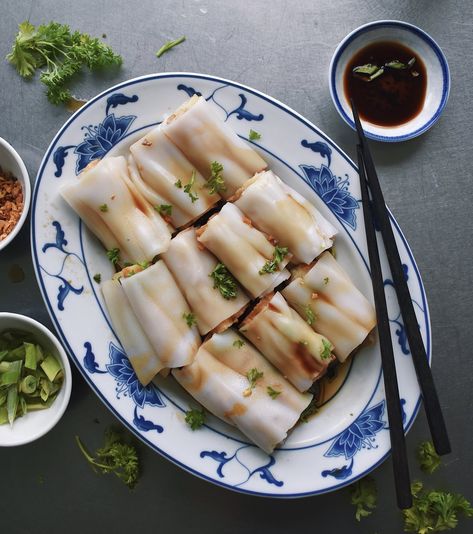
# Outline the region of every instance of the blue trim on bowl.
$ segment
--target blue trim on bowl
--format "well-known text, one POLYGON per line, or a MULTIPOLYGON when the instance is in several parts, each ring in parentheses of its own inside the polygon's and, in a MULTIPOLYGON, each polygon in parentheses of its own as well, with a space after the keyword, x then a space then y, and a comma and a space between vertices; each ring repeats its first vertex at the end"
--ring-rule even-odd
POLYGON ((355 130, 355 126, 353 121, 345 112, 341 104, 336 87, 335 77, 337 70, 339 58, 349 44, 361 35, 370 31, 373 29, 383 27, 399 27, 412 32, 428 44, 435 53, 441 66, 443 78, 442 96, 439 106, 432 116, 423 126, 408 134, 397 136, 384 136, 372 133, 365 130, 365 136, 376 141, 391 142, 399 142, 408 140, 418 136, 425 132, 438 121, 447 103, 450 91, 450 72, 447 60, 443 52, 440 47, 432 37, 424 31, 416 26, 402 21, 377 21, 361 26, 349 34, 340 44, 336 49, 329 68, 329 79, 330 93, 335 106, 341 117, 351 128, 355 130))
MULTIPOLYGON (((92 389, 107 407, 126 427, 151 448, 186 471, 213 484, 241 493, 262 497, 281 498, 297 498, 311 496, 330 492, 350 484, 366 475, 385 461, 390 454, 390 450, 377 462, 358 475, 324 490, 313 491, 280 495, 254 491, 238 487, 232 486, 203 474, 177 460, 151 442, 143 435, 136 432, 136 428, 124 420, 92 382, 75 355, 55 315, 39 271, 39 264, 36 246, 35 233, 35 218, 31 216, 31 248, 36 278, 51 319, 68 353, 87 382, 92 389)), ((136 84, 163 78, 179 78, 202 79, 220 83, 224 83, 246 91, 266 101, 284 111, 299 121, 338 150, 340 154, 353 169, 358 172, 356 165, 332 140, 299 114, 277 100, 246 86, 225 79, 207 75, 184 73, 168 73, 143 76, 117 85, 101 93, 89 101, 81 108, 66 122, 53 139, 41 163, 36 179, 32 199, 32 213, 35 209, 39 188, 46 164, 60 137, 70 124, 89 107, 104 96, 119 89, 132 86, 136 84)), ((401 240, 407 251, 416 275, 422 295, 423 311, 426 321, 426 351, 431 364, 431 347, 430 316, 424 288, 419 271, 411 250, 398 224, 390 214, 391 220, 401 240)), ((420 394, 411 417, 405 426, 406 432, 410 429, 417 415, 421 401, 420 394)))

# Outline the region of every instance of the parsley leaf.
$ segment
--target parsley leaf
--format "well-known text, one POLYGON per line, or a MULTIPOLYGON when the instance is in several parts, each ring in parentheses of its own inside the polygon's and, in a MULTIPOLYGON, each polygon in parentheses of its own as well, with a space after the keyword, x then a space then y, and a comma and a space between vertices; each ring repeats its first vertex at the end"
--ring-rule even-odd
POLYGON ((101 275, 102 274, 98 273, 93 276, 94 281, 99 284, 101 283, 101 275))
POLYGON ((179 179, 174 183, 175 187, 178 187, 176 188, 180 189, 182 188, 182 184, 181 179, 179 179))
POLYGON ((316 314, 315 314, 309 304, 304 307, 304 311, 306 316, 306 322, 311 326, 316 320, 316 314))
POLYGON ((246 376, 249 382, 249 389, 254 389, 256 386, 256 382, 264 376, 264 373, 260 371, 259 372, 257 368, 251 368, 246 374, 246 376))
POLYGON ((106 67, 119 66, 122 62, 122 58, 114 53, 109 46, 85 33, 71 32, 69 26, 53 22, 35 27, 30 22, 26 21, 19 25, 17 34, 11 51, 6 59, 15 66, 21 77, 31 78, 37 69, 41 69, 40 81, 47 87, 47 97, 52 104, 67 103, 73 98, 70 89, 66 87, 75 74, 79 73, 85 67, 92 71, 106 67))
POLYGON ((368 476, 356 482, 350 486, 351 502, 356 508, 355 516, 358 522, 363 517, 370 515, 377 505, 377 490, 375 480, 368 476))
POLYGON ((209 275, 214 281, 213 289, 219 289, 221 296, 227 300, 236 298, 237 294, 237 284, 234 278, 223 263, 218 263, 214 269, 209 275))
POLYGON ((324 285, 327 285, 329 282, 329 277, 325 277, 324 280, 324 285))
MULTIPOLYGON (((191 190, 195 182, 196 175, 196 171, 194 170, 193 169, 190 180, 187 185, 184 186, 184 192, 187 193, 190 198, 192 203, 194 203, 199 198, 198 196, 193 194, 191 190)), ((177 181, 180 182, 180 180, 177 181)))
POLYGON ((162 215, 171 216, 173 207, 172 205, 161 204, 161 205, 154 206, 154 208, 156 211, 162 215))
POLYGON ((420 443, 417 449, 417 457, 420 464, 421 470, 427 473, 432 474, 441 464, 441 460, 439 456, 436 452, 432 442, 428 441, 420 443))
POLYGON ((289 252, 287 247, 282 247, 276 246, 273 253, 273 260, 267 260, 259 272, 260 275, 272 273, 276 271, 278 267, 279 263, 281 263, 285 257, 289 252))
POLYGON ((204 424, 205 420, 206 414, 204 410, 191 409, 191 410, 186 411, 185 420, 192 430, 194 431, 200 428, 204 424))
POLYGON ((232 345, 237 348, 241 348, 245 343, 246 342, 240 339, 238 339, 234 341, 232 345))
POLYGON ((193 325, 196 324, 196 319, 194 314, 192 313, 187 313, 189 314, 183 313, 182 317, 184 318, 189 328, 192 328, 193 325))
POLYGON ((118 248, 115 248, 108 250, 107 253, 106 252, 108 258, 115 266, 118 262, 119 264, 120 259, 119 254, 120 256, 120 249, 118 248))
POLYGON ((281 391, 276 390, 271 387, 272 386, 267 386, 267 392, 270 397, 274 400, 281 394, 281 391))
POLYGON ((320 356, 322 360, 329 359, 331 355, 332 346, 330 342, 324 338, 322 338, 322 342, 323 348, 321 351, 320 356))
POLYGON ((453 493, 435 490, 427 490, 423 489, 423 485, 421 481, 416 481, 411 484, 411 489, 413 497, 413 506, 409 509, 403 510, 404 522, 404 530, 408 532, 415 532, 419 534, 424 534, 438 532, 453 529, 457 526, 458 522, 457 514, 462 513, 467 517, 473 517, 473 509, 468 501, 462 495, 453 493))
POLYGON ((81 451, 94 470, 98 469, 102 474, 113 473, 127 485, 131 489, 136 485, 139 474, 139 460, 137 450, 130 440, 126 438, 125 434, 122 430, 111 427, 105 432, 105 441, 104 446, 96 451, 94 456, 87 450, 78 436, 74 436, 81 451))
POLYGON ((261 139, 261 134, 256 131, 252 129, 250 129, 249 136, 249 140, 254 141, 252 140, 257 140, 261 139))
POLYGON ((213 161, 210 166, 211 168, 211 175, 204 187, 209 188, 209 194, 213 194, 222 192, 226 191, 227 187, 226 187, 222 173, 223 171, 223 165, 216 161, 213 161))
POLYGON ((99 206, 100 211, 103 212, 108 212, 108 206, 107 204, 103 204, 99 206))
POLYGON ((159 58, 165 53, 170 50, 174 47, 182 43, 186 40, 186 36, 183 36, 179 38, 178 39, 169 41, 164 44, 156 53, 156 56, 159 58))

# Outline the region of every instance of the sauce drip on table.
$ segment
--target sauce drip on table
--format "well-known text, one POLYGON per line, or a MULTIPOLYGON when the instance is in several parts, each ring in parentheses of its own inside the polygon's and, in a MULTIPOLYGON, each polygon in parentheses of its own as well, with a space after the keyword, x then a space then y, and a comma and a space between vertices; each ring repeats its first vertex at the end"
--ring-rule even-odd
POLYGON ((344 91, 348 102, 352 97, 361 118, 368 122, 381 126, 397 126, 405 123, 414 118, 422 110, 426 94, 427 76, 425 65, 417 53, 400 43, 388 41, 383 41, 370 44, 356 53, 348 63, 344 73, 344 91), (383 67, 383 72, 370 81, 368 76, 352 72, 354 68, 368 64, 374 66, 383 67), (392 68, 384 65, 397 61, 407 66, 412 57, 416 60, 409 68, 392 68))

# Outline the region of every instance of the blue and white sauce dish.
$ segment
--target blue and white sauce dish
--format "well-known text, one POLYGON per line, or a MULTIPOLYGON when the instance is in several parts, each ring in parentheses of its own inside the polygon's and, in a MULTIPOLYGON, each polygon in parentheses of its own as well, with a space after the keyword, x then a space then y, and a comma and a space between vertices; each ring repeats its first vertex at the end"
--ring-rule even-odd
POLYGON ((329 84, 331 96, 335 106, 342 118, 351 128, 355 129, 350 104, 344 89, 344 77, 345 71, 352 58, 362 49, 377 42, 394 41, 412 50, 424 63, 427 74, 427 84, 425 98, 421 111, 414 117, 406 122, 395 126, 381 126, 362 119, 362 124, 367 137, 374 140, 388 142, 396 142, 409 140, 422 134, 437 122, 447 103, 450 89, 450 72, 446 58, 439 46, 428 34, 419 28, 406 22, 391 20, 381 20, 366 24, 356 29, 344 38, 335 51, 330 64, 329 73, 329 84))
MULTIPOLYGON (((47 150, 36 179, 32 205, 31 239, 33 260, 39 285, 52 320, 67 351, 93 390, 116 417, 152 449, 193 474, 223 487, 253 495, 293 498, 333 491, 365 475, 389 456, 390 444, 378 340, 363 348, 348 364, 339 368, 330 379, 330 397, 310 421, 297 426, 285 441, 270 456, 250 443, 239 431, 209 414, 203 427, 194 433, 184 421, 185 412, 196 403, 174 380, 159 376, 145 388, 140 384, 110 322, 99 286, 93 279, 94 273, 101 273, 102 280, 112 277, 114 270, 103 248, 60 196, 59 188, 66 180, 73 180, 92 161, 126 152, 128 147, 194 94, 202 95, 226 123, 247 143, 250 129, 256 129, 262 138, 250 142, 279 176, 313 203, 338 230, 336 241, 337 259, 360 290, 371 299, 371 287, 357 168, 349 158, 319 129, 294 111, 271 97, 238 83, 207 75, 186 73, 164 73, 145 76, 121 83, 90 100, 62 127, 47 150)), ((420 393, 385 253, 380 247, 403 413, 405 431, 413 424, 420 405, 420 393)), ((430 318, 422 280, 409 247, 396 222, 392 219, 400 253, 429 360, 431 356, 430 318)))

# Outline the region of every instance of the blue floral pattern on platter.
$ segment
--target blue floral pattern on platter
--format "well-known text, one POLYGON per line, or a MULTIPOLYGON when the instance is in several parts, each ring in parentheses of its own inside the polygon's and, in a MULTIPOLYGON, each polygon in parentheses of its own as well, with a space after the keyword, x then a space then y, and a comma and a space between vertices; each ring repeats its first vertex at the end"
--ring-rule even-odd
POLYGON ((355 209, 359 209, 359 203, 351 194, 349 190, 349 179, 347 175, 344 179, 335 176, 328 166, 323 165, 319 168, 312 165, 306 165, 302 164, 300 167, 304 174, 304 178, 336 216, 343 222, 355 230, 357 226, 355 209))
MULTIPOLYGON (((92 299, 98 303, 94 317, 104 313, 96 285, 92 282, 91 271, 90 255, 95 254, 96 246, 86 237, 82 246, 82 229, 77 233, 69 212, 56 205, 49 210, 49 204, 44 199, 42 182, 57 183, 66 167, 69 174, 80 172, 87 164, 108 154, 111 149, 149 125, 150 113, 160 117, 168 103, 151 108, 144 100, 149 99, 150 90, 141 91, 140 81, 120 85, 82 108, 55 139, 41 167, 37 181, 38 196, 33 202, 33 219, 38 221, 32 225, 33 255, 45 299, 62 340, 92 386, 115 414, 153 448, 191 471, 220 485, 255 494, 287 497, 325 492, 348 483, 383 459, 390 448, 382 408, 383 390, 376 386, 367 407, 355 413, 355 421, 341 433, 327 436, 328 441, 292 448, 299 438, 292 439, 271 455, 266 455, 226 427, 212 423, 198 432, 190 432, 184 422, 185 401, 159 379, 160 389, 153 384, 145 388, 141 386, 124 351, 112 335, 109 340, 91 333, 84 341, 77 332, 72 337, 63 326, 70 318, 76 304, 92 299), (293 455, 295 463, 303 455, 317 472, 310 477, 315 483, 303 490, 294 486, 293 455), (175 454, 179 448, 173 435, 177 428, 179 435, 188 437, 186 458, 175 454), (39 209, 48 210, 47 218, 41 216, 39 209), (126 105, 127 115, 116 111, 126 105)), ((342 224, 338 225, 342 234, 346 232, 356 249, 358 237, 357 214, 360 204, 353 194, 356 189, 356 170, 332 142, 308 124, 295 135, 290 131, 294 143, 286 149, 276 148, 270 140, 274 122, 273 111, 265 97, 247 88, 228 82, 190 75, 168 75, 177 79, 172 88, 167 88, 174 106, 176 101, 175 93, 190 96, 201 95, 220 110, 223 120, 230 122, 242 139, 247 139, 250 125, 262 133, 262 139, 255 144, 288 168, 294 176, 302 178, 318 195, 342 224)), ((417 410, 416 398, 407 396, 402 405, 404 423, 409 427, 417 410)), ((403 256, 415 283, 419 283, 422 298, 422 285, 413 260, 403 243, 403 256)), ((392 324, 396 326, 396 311, 391 307, 392 324)), ((304 433, 310 426, 297 428, 294 434, 304 433)), ((110 334, 110 324, 103 324, 100 329, 110 334)), ((427 306, 420 308, 428 323, 427 306)), ((288 125, 292 119, 290 111, 284 116, 288 125)), ((278 103, 270 100, 271 106, 278 107, 278 103)), ((403 351, 396 344, 398 356, 403 351)), ((102 260, 95 265, 105 265, 102 260)))
POLYGON ((146 432, 151 430, 155 430, 159 433, 163 432, 163 427, 144 418, 144 416, 138 414, 138 408, 143 408, 147 405, 162 408, 166 406, 158 389, 152 382, 144 387, 139 381, 125 352, 119 347, 112 342, 109 343, 109 354, 110 362, 105 365, 106 371, 100 369, 95 359, 95 355, 92 349, 92 344, 88 341, 83 344, 86 351, 83 361, 84 366, 90 374, 99 373, 103 374, 108 372, 112 375, 117 383, 116 390, 117 400, 122 395, 131 398, 135 405, 134 411, 133 424, 140 430, 146 432))
POLYGON ((216 470, 217 475, 221 478, 226 478, 223 472, 223 468, 229 463, 235 461, 246 470, 247 474, 245 479, 238 483, 234 484, 234 488, 241 486, 250 480, 255 474, 259 474, 260 478, 264 480, 268 483, 280 487, 284 485, 284 482, 275 478, 270 469, 276 462, 274 456, 270 455, 266 463, 263 464, 254 468, 249 468, 246 463, 241 457, 240 452, 247 449, 252 446, 245 445, 237 449, 233 455, 229 456, 225 451, 219 452, 214 450, 210 451, 202 451, 199 457, 204 458, 209 457, 218 463, 216 470))
POLYGON ((377 433, 386 428, 386 424, 383 420, 385 405, 385 400, 366 410, 346 429, 338 435, 324 455, 326 457, 333 457, 344 456, 346 460, 350 460, 350 464, 328 470, 323 470, 320 474, 324 477, 331 476, 337 479, 345 479, 351 476, 354 463, 354 457, 361 449, 367 449, 376 448, 375 441, 377 433))
POLYGON ((136 115, 131 115, 116 117, 114 113, 109 114, 110 108, 115 108, 120 105, 136 102, 139 100, 137 95, 128 96, 122 93, 116 93, 107 98, 107 101, 104 121, 96 125, 81 126, 86 133, 83 141, 77 145, 73 145, 59 146, 53 154, 53 158, 56 168, 54 175, 58 178, 62 176, 62 170, 70 150, 74 149, 74 153, 78 155, 75 170, 76 174, 80 173, 91 161, 102 158, 118 143, 122 140, 127 133, 131 125, 136 118, 136 115))
POLYGON ((67 279, 62 275, 66 261, 70 257, 75 257, 83 266, 83 260, 78 254, 69 251, 65 248, 68 243, 66 239, 60 223, 57 221, 53 221, 52 225, 55 229, 56 236, 54 242, 45 243, 42 248, 42 252, 46 253, 48 249, 55 248, 63 254, 63 258, 59 269, 57 273, 52 273, 46 270, 44 267, 40 266, 41 269, 47 276, 55 278, 62 283, 58 286, 57 299, 57 306, 59 311, 64 311, 64 302, 66 298, 70 293, 79 295, 83 292, 84 288, 83 286, 75 287, 70 280, 67 279))

